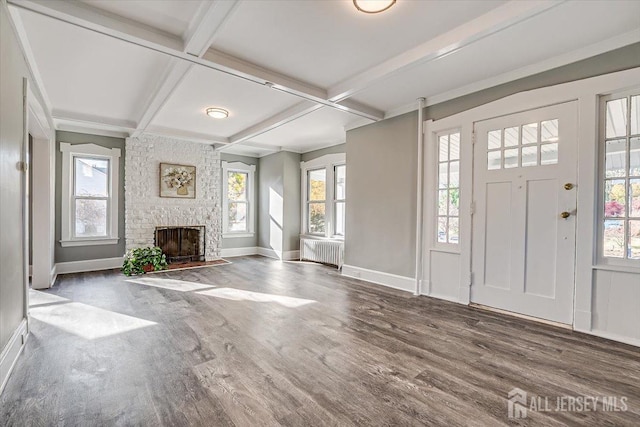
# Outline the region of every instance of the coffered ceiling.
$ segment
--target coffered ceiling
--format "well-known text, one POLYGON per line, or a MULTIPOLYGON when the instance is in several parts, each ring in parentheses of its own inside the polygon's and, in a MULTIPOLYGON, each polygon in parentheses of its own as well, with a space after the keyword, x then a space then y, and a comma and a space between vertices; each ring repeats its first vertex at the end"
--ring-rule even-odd
POLYGON ((415 109, 417 97, 425 97, 429 105, 576 61, 640 41, 640 1, 502 1, 498 0, 424 1, 400 0, 385 13, 371 15, 357 12, 351 0, 240 0, 95 0, 73 1, 45 0, 8 0, 11 14, 35 77, 58 129, 123 136, 153 133, 212 144, 238 154, 262 155, 282 149, 303 152, 344 142, 346 129, 415 109), (207 107, 223 107, 231 113, 226 120, 214 120, 204 114, 207 107))

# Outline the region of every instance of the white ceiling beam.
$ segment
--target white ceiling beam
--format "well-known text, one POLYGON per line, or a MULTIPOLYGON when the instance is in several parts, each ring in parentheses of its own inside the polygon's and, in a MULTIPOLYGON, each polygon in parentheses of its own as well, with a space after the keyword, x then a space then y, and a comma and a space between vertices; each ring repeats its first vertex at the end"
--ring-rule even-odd
POLYGON ((217 149, 224 150, 232 146, 249 140, 252 138, 288 123, 323 107, 322 105, 307 101, 303 101, 285 110, 234 135, 229 138, 229 144, 217 149))
POLYGON ((94 133, 99 132, 100 135, 118 137, 128 137, 135 129, 135 123, 130 121, 113 119, 106 119, 102 117, 97 117, 89 115, 57 110, 54 109, 51 115, 56 129, 83 133, 88 132, 94 133))
POLYGON ((11 4, 52 18, 143 47, 192 63, 197 64, 257 83, 270 86, 274 88, 314 102, 374 120, 382 119, 384 114, 368 107, 366 111, 360 111, 348 106, 344 106, 327 99, 327 91, 295 79, 221 53, 207 51, 202 59, 183 51, 185 45, 181 39, 151 29, 151 28, 127 19, 101 11, 90 6, 81 5, 77 2, 66 2, 58 0, 6 0, 11 4))
POLYGON ((212 1, 203 1, 199 9, 189 25, 184 37, 184 52, 200 57, 207 51, 212 44, 218 32, 222 27, 228 18, 236 8, 238 3, 236 0, 214 0, 212 1))
MULTIPOLYGON (((192 20, 184 37, 184 45, 182 50, 184 53, 201 57, 207 50, 221 27, 237 5, 236 0, 226 1, 217 0, 212 2, 203 2, 192 20)), ((142 134, 165 104, 171 95, 178 87, 190 71, 194 64, 176 58, 172 58, 160 82, 145 105, 144 111, 140 114, 136 131, 131 136, 136 137, 142 134)))
POLYGON ((331 87, 328 91, 328 97, 330 101, 338 102, 350 97, 370 86, 416 65, 437 60, 468 46, 491 35, 499 32, 559 5, 567 0, 533 0, 527 1, 513 0, 481 16, 405 52, 366 70, 331 87))

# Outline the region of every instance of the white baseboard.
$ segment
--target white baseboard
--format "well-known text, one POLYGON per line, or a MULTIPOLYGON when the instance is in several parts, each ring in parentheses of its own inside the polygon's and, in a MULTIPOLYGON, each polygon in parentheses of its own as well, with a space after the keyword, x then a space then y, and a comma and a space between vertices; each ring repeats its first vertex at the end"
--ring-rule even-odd
POLYGON ((53 268, 51 269, 50 276, 50 287, 53 287, 57 278, 58 273, 57 272, 57 264, 54 264, 53 268))
POLYGON ((104 270, 110 269, 121 268, 123 263, 123 257, 117 257, 115 258, 109 258, 79 261, 56 263, 55 268, 56 274, 62 274, 84 272, 104 270))
POLYGON ((469 304, 460 301, 455 297, 454 297, 447 295, 431 294, 427 294, 423 293, 422 296, 426 296, 426 297, 438 299, 450 302, 458 303, 459 304, 467 305, 469 304))
POLYGON ((299 260, 299 256, 300 250, 290 251, 277 251, 270 248, 258 247, 258 254, 267 257, 284 261, 299 260))
POLYGON ((574 328, 575 331, 580 332, 591 335, 619 342, 637 347, 640 347, 640 340, 635 338, 624 336, 619 335, 605 331, 597 330, 583 330, 576 328, 574 328))
POLYGON ((0 354, 0 394, 1 394, 13 369, 18 358, 22 352, 28 336, 27 320, 23 319, 0 354))
POLYGON ((415 292, 415 279, 408 277, 396 275, 379 271, 366 269, 345 264, 342 268, 342 275, 348 277, 358 279, 409 292, 415 292))
POLYGON ((225 258, 229 257, 246 256, 259 254, 259 247, 243 247, 241 248, 233 248, 221 249, 221 257, 225 258))

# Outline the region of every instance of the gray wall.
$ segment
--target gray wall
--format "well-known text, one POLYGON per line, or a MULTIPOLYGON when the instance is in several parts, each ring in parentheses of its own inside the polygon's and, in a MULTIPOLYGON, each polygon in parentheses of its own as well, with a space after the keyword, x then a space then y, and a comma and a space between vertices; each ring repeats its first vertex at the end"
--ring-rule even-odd
POLYGON ((6 13, 6 7, 0 4, 0 160, 0 233, 0 354, 5 347, 25 316, 24 307, 25 290, 26 286, 24 274, 25 258, 23 234, 25 228, 22 207, 26 189, 22 188, 22 174, 15 165, 21 160, 24 142, 23 127, 23 78, 29 75, 28 69, 6 13))
MULTIPOLYGON (((416 141, 417 135, 417 111, 355 129, 347 132, 347 188, 348 200, 345 251, 345 264, 414 278, 416 196, 417 154, 416 141)), ((516 93, 587 78, 632 68, 640 67, 640 42, 604 54, 432 106, 425 108, 425 119, 437 120, 516 93)))
POLYGON ((279 251, 291 251, 299 249, 300 218, 300 164, 301 158, 300 154, 283 151, 261 158, 259 168, 259 225, 258 246, 279 251))
POLYGON ((343 143, 325 148, 304 153, 301 156, 301 161, 309 161, 322 156, 329 154, 342 153, 346 153, 346 143, 343 143))
POLYGON ((417 111, 349 131, 347 135, 347 193, 348 197, 346 219, 345 264, 408 277, 414 276, 415 260, 416 173, 417 165, 417 111))
POLYGON ((55 223, 55 263, 119 257, 123 256, 125 252, 125 193, 124 188, 125 154, 125 139, 62 131, 56 131, 56 140, 55 189, 55 210, 56 214, 55 223), (109 148, 119 148, 121 152, 119 170, 118 229, 119 242, 114 245, 104 245, 73 247, 64 247, 60 246, 61 232, 62 154, 60 150, 60 142, 65 142, 71 144, 81 144, 90 143, 109 148))
MULTIPOLYGON (((222 249, 253 247, 258 246, 258 236, 259 230, 258 217, 260 205, 259 204, 259 190, 260 186, 259 173, 259 158, 237 155, 221 152, 221 161, 232 162, 241 162, 250 165, 256 165, 256 170, 254 175, 255 183, 255 187, 253 190, 255 193, 255 215, 252 219, 255 233, 253 237, 239 238, 222 238, 222 249)), ((222 175, 222 191, 224 191, 224 183, 225 177, 222 175)))

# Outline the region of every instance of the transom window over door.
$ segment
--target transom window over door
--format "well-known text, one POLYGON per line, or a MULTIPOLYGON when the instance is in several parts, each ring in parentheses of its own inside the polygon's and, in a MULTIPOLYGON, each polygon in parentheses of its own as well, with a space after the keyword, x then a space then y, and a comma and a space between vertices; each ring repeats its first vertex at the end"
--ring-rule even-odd
POLYGON ((640 265, 640 97, 637 93, 626 96, 608 96, 603 98, 601 107, 603 147, 602 201, 601 209, 602 254, 604 258, 624 260, 630 260, 635 265, 640 265))

